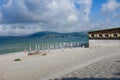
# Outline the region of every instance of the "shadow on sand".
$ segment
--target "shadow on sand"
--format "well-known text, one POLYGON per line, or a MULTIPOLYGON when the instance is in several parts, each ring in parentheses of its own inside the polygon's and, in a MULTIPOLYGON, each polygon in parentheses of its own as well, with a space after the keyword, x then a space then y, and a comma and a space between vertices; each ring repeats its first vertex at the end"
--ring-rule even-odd
POLYGON ((120 72, 116 73, 113 74, 115 75, 120 76, 120 72))
POLYGON ((116 62, 120 62, 120 61, 116 61, 116 62))
POLYGON ((120 78, 92 78, 94 77, 88 78, 79 78, 73 77, 75 78, 68 78, 56 79, 53 80, 120 80, 120 78))

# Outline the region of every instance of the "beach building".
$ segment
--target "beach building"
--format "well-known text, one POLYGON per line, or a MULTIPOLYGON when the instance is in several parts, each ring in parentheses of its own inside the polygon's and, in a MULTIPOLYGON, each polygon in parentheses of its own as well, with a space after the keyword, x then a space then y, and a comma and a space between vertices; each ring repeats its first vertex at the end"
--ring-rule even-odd
POLYGON ((100 30, 92 31, 88 32, 89 36, 89 47, 93 47, 106 46, 120 46, 120 28, 114 28, 110 29, 100 30))

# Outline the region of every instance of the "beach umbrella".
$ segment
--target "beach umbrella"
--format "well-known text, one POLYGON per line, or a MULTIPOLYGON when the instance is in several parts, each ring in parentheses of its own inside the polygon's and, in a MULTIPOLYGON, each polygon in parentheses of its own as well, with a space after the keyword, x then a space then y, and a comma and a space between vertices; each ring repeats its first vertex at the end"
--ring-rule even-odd
POLYGON ((61 49, 63 46, 61 42, 60 45, 61 49))
POLYGON ((36 49, 35 49, 37 52, 37 43, 36 45, 36 49))
POLYGON ((42 49, 44 50, 44 46, 45 47, 43 43, 42 47, 43 45, 42 49))
POLYGON ((45 50, 47 50, 47 44, 45 44, 45 50))
POLYGON ((51 49, 51 44, 49 44, 49 48, 51 49))
POLYGON ((70 43, 70 47, 72 47, 72 43, 70 43))
POLYGON ((52 44, 50 42, 50 49, 52 49, 52 44))
POLYGON ((49 43, 47 43, 47 49, 49 49, 49 43))
POLYGON ((55 45, 54 43, 53 46, 54 50, 56 46, 55 45))
POLYGON ((39 50, 39 45, 37 43, 37 50, 39 50))
POLYGON ((56 48, 58 48, 59 44, 57 42, 56 44, 56 48))
POLYGON ((42 50, 42 44, 40 44, 40 50, 42 50))
POLYGON ((58 44, 58 48, 61 48, 61 46, 59 42, 58 44))
POLYGON ((77 47, 79 47, 79 43, 77 41, 77 47))
POLYGON ((60 47, 62 48, 62 43, 60 43, 60 47))
POLYGON ((30 53, 32 50, 31 49, 31 45, 29 48, 30 53))
POLYGON ((49 49, 49 44, 47 42, 47 49, 49 49))
POLYGON ((63 43, 64 49, 66 47, 66 43, 63 43))
POLYGON ((72 47, 74 47, 74 41, 72 44, 72 47))
POLYGON ((39 46, 41 51, 41 44, 39 46))
POLYGON ((85 48, 84 44, 83 47, 84 48, 85 48))
POLYGON ((44 50, 44 44, 42 44, 42 50, 44 50))

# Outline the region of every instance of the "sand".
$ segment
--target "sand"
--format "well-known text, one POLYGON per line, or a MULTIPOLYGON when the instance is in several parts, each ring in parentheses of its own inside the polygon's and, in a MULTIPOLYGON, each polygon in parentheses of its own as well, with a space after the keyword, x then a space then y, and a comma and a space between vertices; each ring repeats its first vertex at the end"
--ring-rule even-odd
POLYGON ((98 61, 94 63, 79 69, 69 73, 61 77, 57 78, 57 80, 120 80, 120 55, 116 55, 114 56, 108 57, 103 59, 103 60, 98 61))
MULTIPOLYGON (((0 55, 0 80, 46 80, 58 78, 62 78, 67 77, 67 74, 71 74, 75 71, 83 68, 90 65, 102 60, 106 59, 107 58, 120 55, 119 48, 119 46, 115 46, 117 47, 105 47, 87 48, 82 48, 64 49, 63 53, 62 50, 52 50, 48 52, 49 51, 45 52, 48 54, 46 55, 36 55, 28 56, 27 53, 23 53, 23 52, 16 53, 4 55, 0 55), (18 58, 22 59, 20 60, 22 61, 15 61, 13 60, 18 58)), ((73 77, 75 76, 70 76, 73 77)), ((85 71, 87 71, 86 69, 85 71)))

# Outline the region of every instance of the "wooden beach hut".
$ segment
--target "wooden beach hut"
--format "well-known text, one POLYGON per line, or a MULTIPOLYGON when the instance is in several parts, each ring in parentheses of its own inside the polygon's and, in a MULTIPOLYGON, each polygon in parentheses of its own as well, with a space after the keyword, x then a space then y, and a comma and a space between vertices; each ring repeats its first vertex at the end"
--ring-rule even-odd
POLYGON ((111 28, 113 29, 108 29, 100 30, 92 31, 88 32, 89 36, 89 47, 93 47, 104 46, 120 46, 120 28, 111 28))

